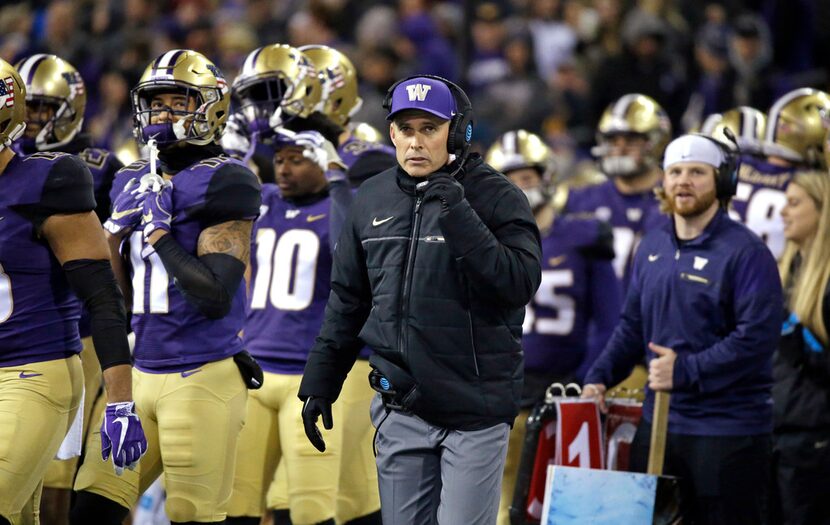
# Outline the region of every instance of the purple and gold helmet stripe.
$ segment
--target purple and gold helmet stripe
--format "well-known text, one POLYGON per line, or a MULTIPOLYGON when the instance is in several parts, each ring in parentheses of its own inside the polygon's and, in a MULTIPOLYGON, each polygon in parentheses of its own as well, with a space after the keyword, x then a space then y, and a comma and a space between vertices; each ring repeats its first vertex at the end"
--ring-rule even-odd
POLYGON ((40 63, 50 56, 46 54, 36 54, 26 59, 21 65, 19 69, 19 74, 26 84, 29 85, 33 82, 34 76, 40 63))
POLYGON ((264 48, 260 47, 248 55, 243 66, 242 71, 249 74, 253 73, 255 68, 256 62, 261 53, 264 48))
POLYGON ((179 57, 184 53, 184 50, 176 49, 167 52, 157 58, 152 67, 153 71, 153 75, 160 74, 166 74, 171 75, 179 57))

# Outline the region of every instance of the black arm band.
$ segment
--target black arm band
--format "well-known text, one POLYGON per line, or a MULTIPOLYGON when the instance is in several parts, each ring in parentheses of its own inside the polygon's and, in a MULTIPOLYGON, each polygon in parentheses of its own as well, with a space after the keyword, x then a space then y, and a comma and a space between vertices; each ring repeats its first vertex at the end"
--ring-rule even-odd
POLYGON ((102 371, 116 365, 131 364, 131 359, 127 336, 126 310, 123 296, 118 286, 109 261, 101 260, 78 259, 66 262, 63 266, 67 280, 76 294, 90 313, 92 338, 102 371))
POLYGON ((245 266, 240 260, 228 254, 212 253, 197 258, 186 252, 171 235, 164 235, 153 246, 169 274, 173 276, 175 285, 189 303, 201 313, 211 319, 219 319, 224 317, 230 312, 232 299, 244 276, 245 266))

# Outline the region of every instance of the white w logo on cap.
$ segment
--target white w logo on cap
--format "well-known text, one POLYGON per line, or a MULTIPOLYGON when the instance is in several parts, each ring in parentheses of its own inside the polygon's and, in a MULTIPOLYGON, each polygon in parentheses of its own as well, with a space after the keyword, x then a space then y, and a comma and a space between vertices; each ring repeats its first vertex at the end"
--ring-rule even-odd
POLYGON ((418 84, 408 85, 406 87, 408 94, 408 98, 410 102, 418 101, 422 103, 425 99, 432 86, 428 85, 418 84))

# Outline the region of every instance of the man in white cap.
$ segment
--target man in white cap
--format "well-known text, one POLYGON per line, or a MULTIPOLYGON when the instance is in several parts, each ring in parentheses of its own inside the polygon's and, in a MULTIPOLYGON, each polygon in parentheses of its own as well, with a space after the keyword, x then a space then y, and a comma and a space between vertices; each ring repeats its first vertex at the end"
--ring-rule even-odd
POLYGON ((770 452, 772 356, 777 346, 782 318, 782 295, 776 262, 764 243, 744 225, 730 219, 725 209, 734 192, 737 168, 726 145, 703 135, 683 135, 668 145, 664 159, 664 184, 659 196, 663 210, 671 214, 671 223, 644 236, 636 254, 622 318, 602 354, 587 374, 582 396, 603 398, 607 386, 617 384, 646 354, 649 370, 644 416, 632 445, 632 470, 645 471, 650 437, 654 391, 672 392, 664 473, 680 477, 683 511, 695 524, 762 523, 765 513, 770 452))

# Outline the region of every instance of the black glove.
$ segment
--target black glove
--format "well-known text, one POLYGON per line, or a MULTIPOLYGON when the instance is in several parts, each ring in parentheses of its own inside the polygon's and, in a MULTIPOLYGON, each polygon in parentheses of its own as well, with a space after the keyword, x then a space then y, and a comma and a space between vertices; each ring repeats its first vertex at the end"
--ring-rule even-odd
POLYGON ((333 403, 329 400, 321 397, 309 396, 304 403, 302 411, 302 416, 305 434, 313 446, 320 452, 324 452, 326 448, 322 435, 316 425, 318 417, 322 416, 324 428, 330 431, 333 427, 331 407, 333 403))
POLYGON ((440 172, 430 176, 427 180, 427 184, 423 199, 427 201, 431 199, 439 199, 442 204, 442 212, 446 212, 461 201, 464 197, 464 190, 462 185, 453 177, 446 173, 440 172))

